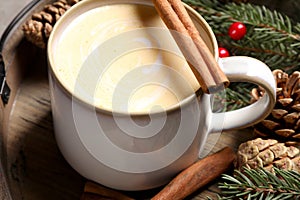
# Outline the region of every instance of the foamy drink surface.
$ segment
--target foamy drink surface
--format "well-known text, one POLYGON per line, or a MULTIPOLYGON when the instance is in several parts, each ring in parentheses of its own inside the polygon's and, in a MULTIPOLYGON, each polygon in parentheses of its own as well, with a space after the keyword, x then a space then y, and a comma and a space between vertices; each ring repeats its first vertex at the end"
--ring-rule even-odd
POLYGON ((171 35, 157 13, 154 7, 146 5, 130 4, 116 4, 114 5, 108 5, 93 9, 75 18, 64 30, 59 39, 54 47, 54 72, 64 87, 69 91, 82 100, 91 104, 101 109, 118 112, 143 113, 160 109, 167 109, 176 105, 181 101, 195 92, 199 87, 198 83, 171 35))

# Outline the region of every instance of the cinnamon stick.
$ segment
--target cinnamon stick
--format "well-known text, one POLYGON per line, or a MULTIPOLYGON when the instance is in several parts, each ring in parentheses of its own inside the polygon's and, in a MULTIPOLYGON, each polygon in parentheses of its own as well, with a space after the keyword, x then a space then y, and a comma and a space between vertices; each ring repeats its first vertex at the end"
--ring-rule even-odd
POLYGON ((226 148, 197 162, 183 171, 179 174, 164 188, 150 200, 178 200, 183 199, 194 192, 198 189, 206 185, 210 182, 214 180, 223 173, 231 167, 232 163, 236 156, 234 152, 231 148, 227 147, 226 148))
POLYGON ((114 200, 113 198, 105 197, 95 194, 89 193, 83 193, 80 199, 81 200, 114 200))
POLYGON ((202 89, 206 93, 213 93, 219 90, 220 88, 227 87, 229 83, 229 81, 224 73, 219 66, 214 57, 201 37, 200 34, 194 24, 184 6, 180 0, 153 0, 154 5, 160 16, 166 25, 170 30, 174 30, 177 32, 171 31, 171 33, 176 42, 189 64, 202 89))
POLYGON ((89 181, 85 184, 84 191, 84 193, 81 200, 93 200, 93 198, 97 198, 119 200, 135 200, 115 190, 111 189, 105 187, 89 181))

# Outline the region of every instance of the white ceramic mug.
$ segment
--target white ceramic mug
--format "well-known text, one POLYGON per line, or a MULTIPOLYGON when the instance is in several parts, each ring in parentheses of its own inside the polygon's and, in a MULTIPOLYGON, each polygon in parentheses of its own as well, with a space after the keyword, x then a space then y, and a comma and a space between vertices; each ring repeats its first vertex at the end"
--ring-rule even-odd
MULTIPOLYGON (((185 5, 192 19, 205 41, 231 82, 236 81, 250 82, 261 86, 266 90, 266 94, 258 102, 241 109, 224 113, 213 113, 211 109, 211 95, 199 92, 198 94, 192 93, 177 104, 165 110, 157 110, 153 112, 140 112, 130 113, 113 111, 96 107, 88 100, 70 90, 65 84, 63 78, 59 76, 55 62, 57 49, 66 28, 71 24, 74 19, 79 18, 83 14, 96 8, 114 4, 138 4, 153 6, 151 0, 87 0, 81 2, 73 7, 61 18, 52 31, 48 44, 49 73, 52 107, 56 140, 62 153, 71 166, 83 176, 106 186, 122 190, 143 190, 157 187, 168 182, 173 176, 196 161, 204 146, 209 133, 249 126, 258 122, 268 115, 271 111, 275 101, 275 82, 272 74, 268 67, 260 61, 249 57, 238 57, 218 58, 218 48, 215 36, 209 26, 201 16, 190 7, 185 5)), ((116 45, 111 42, 107 48, 116 45)), ((97 60, 97 55, 92 58, 97 60)))

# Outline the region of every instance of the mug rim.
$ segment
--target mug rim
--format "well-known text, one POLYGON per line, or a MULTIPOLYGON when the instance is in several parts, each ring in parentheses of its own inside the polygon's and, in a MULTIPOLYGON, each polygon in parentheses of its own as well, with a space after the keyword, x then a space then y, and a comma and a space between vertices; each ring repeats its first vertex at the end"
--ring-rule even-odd
MULTIPOLYGON (((138 1, 118 0, 84 0, 86 1, 81 1, 71 7, 58 21, 53 28, 49 37, 47 47, 48 72, 54 80, 62 90, 65 94, 77 102, 95 110, 95 111, 117 116, 121 115, 130 116, 135 116, 154 115, 164 113, 169 113, 175 111, 183 106, 187 105, 197 97, 203 94, 201 87, 194 93, 188 96, 181 100, 177 103, 161 111, 132 111, 134 112, 127 111, 123 111, 115 110, 97 106, 89 102, 84 98, 74 93, 67 87, 65 85, 57 73, 55 73, 54 67, 54 60, 53 45, 50 45, 56 40, 55 37, 56 33, 65 22, 66 19, 73 21, 76 17, 89 10, 96 8, 97 7, 92 5, 97 1, 107 1, 111 3, 105 5, 122 4, 131 4, 138 1), (83 8, 81 7, 85 8, 82 12, 76 12, 79 10, 83 8)), ((183 2, 182 2, 190 16, 192 15, 201 22, 204 32, 205 30, 209 38, 213 49, 213 55, 217 62, 219 58, 217 41, 215 35, 206 20, 197 12, 190 6, 183 2)), ((143 1, 139 1, 137 4, 154 6, 151 0, 145 0, 143 1)))

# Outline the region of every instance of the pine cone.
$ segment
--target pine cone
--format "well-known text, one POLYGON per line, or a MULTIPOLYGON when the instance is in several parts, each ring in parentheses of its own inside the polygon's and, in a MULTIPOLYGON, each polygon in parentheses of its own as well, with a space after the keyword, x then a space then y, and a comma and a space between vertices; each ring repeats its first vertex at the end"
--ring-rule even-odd
MULTIPOLYGON (((284 142, 288 145, 295 145, 300 144, 300 72, 298 71, 293 72, 290 76, 286 73, 281 70, 273 70, 273 74, 277 84, 277 99, 276 104, 271 114, 264 120, 258 124, 254 126, 254 133, 262 137, 273 138, 284 142)), ((255 101, 263 95, 264 90, 260 88, 254 88, 251 93, 254 100, 255 101)))
POLYGON ((279 169, 292 170, 296 171, 300 173, 300 157, 299 153, 300 151, 297 147, 291 146, 287 146, 282 143, 278 143, 278 140, 270 139, 264 140, 260 138, 256 138, 258 139, 248 141, 243 143, 239 146, 237 155, 237 159, 235 163, 236 167, 240 170, 244 167, 250 168, 254 169, 260 167, 270 171, 272 171, 274 166, 279 169))
POLYGON ((81 0, 59 0, 51 4, 46 5, 42 11, 33 14, 30 20, 27 21, 23 26, 23 31, 25 36, 27 40, 31 42, 37 46, 41 48, 45 48, 49 37, 54 25, 59 19, 72 5, 76 4, 76 3, 81 0))

